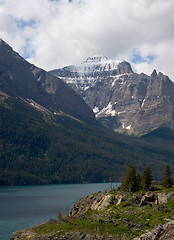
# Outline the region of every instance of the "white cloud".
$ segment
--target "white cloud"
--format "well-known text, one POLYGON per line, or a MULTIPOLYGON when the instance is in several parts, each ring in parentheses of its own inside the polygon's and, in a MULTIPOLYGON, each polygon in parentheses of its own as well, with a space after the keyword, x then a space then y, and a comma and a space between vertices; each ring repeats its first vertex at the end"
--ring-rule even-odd
POLYGON ((29 61, 47 70, 56 68, 71 64, 77 64, 83 61, 87 57, 96 54, 102 54, 110 58, 130 60, 133 49, 137 49, 141 56, 146 59, 149 56, 155 56, 154 61, 141 63, 135 65, 135 69, 140 72, 151 73, 154 68, 165 73, 174 79, 173 61, 174 57, 173 47, 174 43, 174 33, 173 29, 174 23, 174 16, 173 14, 174 4, 173 0, 112 0, 72 0, 71 4, 68 0, 51 1, 47 0, 0 0, 0 37, 6 41, 17 51, 22 55, 30 55, 29 61), (18 20, 18 28, 15 21, 18 20), (20 29, 20 21, 23 22, 20 29))

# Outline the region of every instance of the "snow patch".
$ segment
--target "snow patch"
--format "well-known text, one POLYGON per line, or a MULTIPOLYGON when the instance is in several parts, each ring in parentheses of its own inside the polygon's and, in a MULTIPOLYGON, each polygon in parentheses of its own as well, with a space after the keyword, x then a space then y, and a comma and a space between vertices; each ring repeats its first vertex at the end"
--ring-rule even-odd
POLYGON ((141 108, 143 108, 145 102, 145 98, 142 103, 141 108))
POLYGON ((111 116, 115 116, 116 115, 116 111, 114 110, 113 110, 110 112, 111 116))
POLYGON ((85 91, 90 88, 88 87, 90 86, 86 87, 85 86, 84 91, 85 91))
POLYGON ((95 114, 99 112, 99 109, 96 105, 93 110, 93 111, 95 114))
MULTIPOLYGON (((125 75, 128 75, 126 74, 118 74, 120 75, 116 75, 114 81, 112 83, 112 88, 120 78, 121 77, 125 75)), ((123 84, 123 82, 120 83, 123 84)))
POLYGON ((112 88, 114 86, 117 80, 117 77, 112 83, 112 88))
POLYGON ((95 55, 92 57, 88 57, 84 62, 84 63, 91 62, 96 62, 107 61, 108 59, 108 58, 102 55, 95 55))
POLYGON ((112 111, 112 105, 110 101, 107 106, 101 110, 102 113, 105 112, 108 114, 109 113, 112 111))
POLYGON ((98 115, 104 113, 111 116, 115 116, 117 114, 115 110, 112 109, 114 104, 112 106, 112 104, 110 101, 107 106, 103 108, 99 113, 98 111, 98 115))
POLYGON ((112 60, 105 57, 101 55, 96 55, 92 57, 89 57, 80 65, 76 67, 74 66, 72 66, 74 72, 77 72, 82 74, 82 75, 87 73, 91 73, 103 71, 108 71, 113 70, 118 68, 118 65, 122 62, 117 60, 112 60))
POLYGON ((125 128, 128 130, 132 129, 131 128, 131 125, 130 125, 125 128))
POLYGON ((118 112, 118 115, 121 114, 125 113, 125 111, 121 111, 123 112, 118 112))

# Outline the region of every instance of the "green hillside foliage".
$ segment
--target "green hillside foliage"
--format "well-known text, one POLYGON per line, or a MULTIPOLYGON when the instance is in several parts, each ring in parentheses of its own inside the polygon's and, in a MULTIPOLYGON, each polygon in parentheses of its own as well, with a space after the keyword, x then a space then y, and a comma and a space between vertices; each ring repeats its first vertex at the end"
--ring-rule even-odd
POLYGON ((159 180, 163 177, 161 171, 169 163, 172 173, 174 168, 174 150, 171 146, 174 142, 174 138, 161 140, 157 137, 148 136, 144 139, 120 135, 109 130, 96 123, 91 123, 81 122, 68 117, 55 115, 47 111, 39 111, 28 103, 16 98, 8 98, 0 102, 0 185, 14 185, 37 184, 64 183, 97 182, 108 182, 110 178, 113 181, 120 181, 127 168, 128 164, 131 162, 135 165, 137 170, 141 172, 148 164, 151 168, 153 173, 154 179, 159 180))

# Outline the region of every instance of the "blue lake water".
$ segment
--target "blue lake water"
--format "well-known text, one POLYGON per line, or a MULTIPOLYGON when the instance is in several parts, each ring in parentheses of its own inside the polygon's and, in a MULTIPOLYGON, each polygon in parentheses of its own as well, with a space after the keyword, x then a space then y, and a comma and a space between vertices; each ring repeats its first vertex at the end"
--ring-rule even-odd
POLYGON ((120 184, 114 183, 105 183, 91 184, 73 184, 51 185, 27 186, 14 186, 6 187, 0 186, 0 240, 9 240, 13 232, 17 230, 22 229, 28 228, 34 225, 42 223, 47 222, 50 218, 57 219, 57 211, 61 212, 63 215, 68 212, 71 206, 77 201, 81 198, 89 194, 110 189, 115 187, 120 184))

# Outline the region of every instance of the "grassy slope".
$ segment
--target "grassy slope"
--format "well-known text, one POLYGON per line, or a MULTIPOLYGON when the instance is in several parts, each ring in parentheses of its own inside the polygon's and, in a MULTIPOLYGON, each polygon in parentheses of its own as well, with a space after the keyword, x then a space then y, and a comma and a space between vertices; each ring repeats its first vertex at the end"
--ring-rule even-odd
POLYGON ((173 161, 174 151, 173 147, 174 139, 170 137, 164 140, 162 138, 149 136, 145 138, 137 138, 120 135, 106 129, 100 125, 80 122, 67 117, 57 116, 49 112, 40 112, 31 106, 16 98, 8 98, 0 103, 0 185, 7 184, 13 185, 19 184, 67 183, 74 182, 98 182, 109 181, 110 177, 115 181, 119 181, 126 170, 128 164, 132 161, 140 172, 145 166, 150 165, 153 171, 154 178, 159 179, 162 175, 165 164, 169 163, 172 171, 174 167, 173 161))

